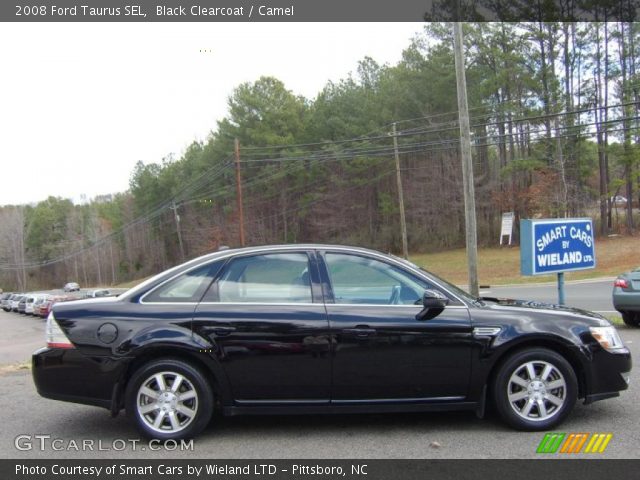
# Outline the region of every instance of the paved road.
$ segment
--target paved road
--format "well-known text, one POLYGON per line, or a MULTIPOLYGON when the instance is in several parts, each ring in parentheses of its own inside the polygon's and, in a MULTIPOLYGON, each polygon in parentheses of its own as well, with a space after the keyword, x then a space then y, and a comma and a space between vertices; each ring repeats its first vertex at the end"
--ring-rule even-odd
MULTIPOLYGON (((613 285, 613 278, 604 280, 589 280, 565 283, 565 299, 567 305, 602 313, 615 313, 611 297, 613 285)), ((540 284, 538 285, 520 285, 493 287, 481 291, 481 295, 533 300, 549 303, 558 303, 557 284, 540 284)))
MULTIPOLYGON (((123 415, 112 420, 107 410, 43 399, 36 394, 29 371, 4 372, 0 367, 0 389, 3 393, 2 426, 0 437, 0 458, 302 458, 520 458, 535 457, 535 450, 542 437, 539 433, 515 432, 504 426, 493 414, 481 421, 468 412, 417 414, 307 416, 268 416, 225 418, 215 417, 210 427, 195 441, 193 451, 152 451, 143 442, 135 451, 128 439, 139 439, 139 435, 123 415), (55 444, 63 447, 71 442, 80 445, 86 440, 94 442, 94 451, 52 451, 51 439, 62 439, 55 444), (15 437, 30 434, 35 450, 21 451, 15 448, 15 437), (43 451, 39 450, 35 435, 50 435, 43 451)), ((637 427, 637 420, 640 416, 640 368, 632 372, 631 388, 619 397, 587 406, 577 405, 573 415, 560 427, 563 432, 612 432, 614 437, 602 458, 640 458, 640 431, 637 427)), ((43 320, 0 312, 0 327, 3 333, 0 348, 4 359, 18 354, 24 360, 32 350, 42 345, 43 320)), ((640 330, 623 328, 619 331, 637 359, 640 354, 640 330)))
POLYGON ((29 359, 31 353, 37 349, 45 345, 45 320, 40 318, 22 315, 15 313, 8 313, 0 310, 0 356, 0 365, 22 362, 29 359))

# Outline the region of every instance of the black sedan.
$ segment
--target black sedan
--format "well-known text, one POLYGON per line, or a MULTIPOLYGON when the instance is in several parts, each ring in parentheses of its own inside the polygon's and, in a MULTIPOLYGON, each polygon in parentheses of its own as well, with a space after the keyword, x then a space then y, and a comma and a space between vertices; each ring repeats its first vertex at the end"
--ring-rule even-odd
POLYGON ((39 393, 44 397, 105 407, 116 415, 123 407, 145 436, 160 438, 193 437, 208 424, 216 405, 225 414, 342 413, 453 410, 473 410, 482 417, 487 402, 493 402, 501 417, 515 429, 546 430, 558 425, 570 412, 577 398, 587 403, 615 396, 627 388, 631 363, 630 354, 609 322, 598 314, 552 305, 474 297, 405 260, 366 249, 321 245, 288 245, 225 250, 192 260, 148 280, 118 297, 57 303, 47 320, 47 346, 33 354, 33 377, 39 393))

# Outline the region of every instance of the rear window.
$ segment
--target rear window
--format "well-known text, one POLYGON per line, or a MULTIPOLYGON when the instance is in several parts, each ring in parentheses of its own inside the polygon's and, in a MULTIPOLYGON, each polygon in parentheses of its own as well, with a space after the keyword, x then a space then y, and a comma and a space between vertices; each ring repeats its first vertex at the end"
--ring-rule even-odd
POLYGON ((158 303, 197 302, 201 299, 216 273, 217 273, 221 266, 221 262, 217 262, 188 271, 165 283, 153 290, 142 299, 146 303, 158 303))

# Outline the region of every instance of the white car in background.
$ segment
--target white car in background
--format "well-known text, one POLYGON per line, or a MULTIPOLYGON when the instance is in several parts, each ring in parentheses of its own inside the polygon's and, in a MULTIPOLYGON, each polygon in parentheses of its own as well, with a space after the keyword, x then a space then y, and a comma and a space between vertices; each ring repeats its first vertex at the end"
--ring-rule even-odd
POLYGON ((63 289, 65 292, 69 292, 80 291, 80 287, 78 283, 74 282, 69 282, 64 285, 63 289))
POLYGON ((87 292, 86 295, 87 298, 92 298, 105 297, 112 296, 111 290, 107 289, 95 289, 97 290, 92 290, 87 292))
POLYGON ((25 303, 25 309, 24 313, 27 315, 33 315, 33 309, 34 303, 36 299, 36 295, 30 294, 26 296, 25 303))
POLYGON ((16 312, 18 312, 18 307, 20 302, 23 298, 25 294, 17 294, 12 298, 11 303, 11 311, 16 312))

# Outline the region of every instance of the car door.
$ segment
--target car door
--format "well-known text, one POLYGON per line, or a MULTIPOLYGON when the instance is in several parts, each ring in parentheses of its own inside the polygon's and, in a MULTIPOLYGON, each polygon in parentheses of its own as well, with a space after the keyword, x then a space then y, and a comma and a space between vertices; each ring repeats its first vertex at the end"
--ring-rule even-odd
POLYGON ((328 403, 330 384, 329 328, 322 296, 319 275, 314 253, 303 250, 287 250, 235 256, 227 262, 196 309, 193 324, 194 333, 210 339, 218 349, 216 353, 229 380, 235 401, 240 405, 279 403, 328 403))
POLYGON ((334 341, 333 352, 332 402, 337 404, 360 402, 460 400, 467 396, 470 378, 471 326, 467 307, 452 294, 397 264, 388 262, 382 257, 328 250, 319 253, 319 264, 324 286, 328 318, 334 341), (426 288, 437 289, 450 299, 450 304, 437 315, 427 320, 419 320, 415 317, 423 308, 421 299, 426 288))

